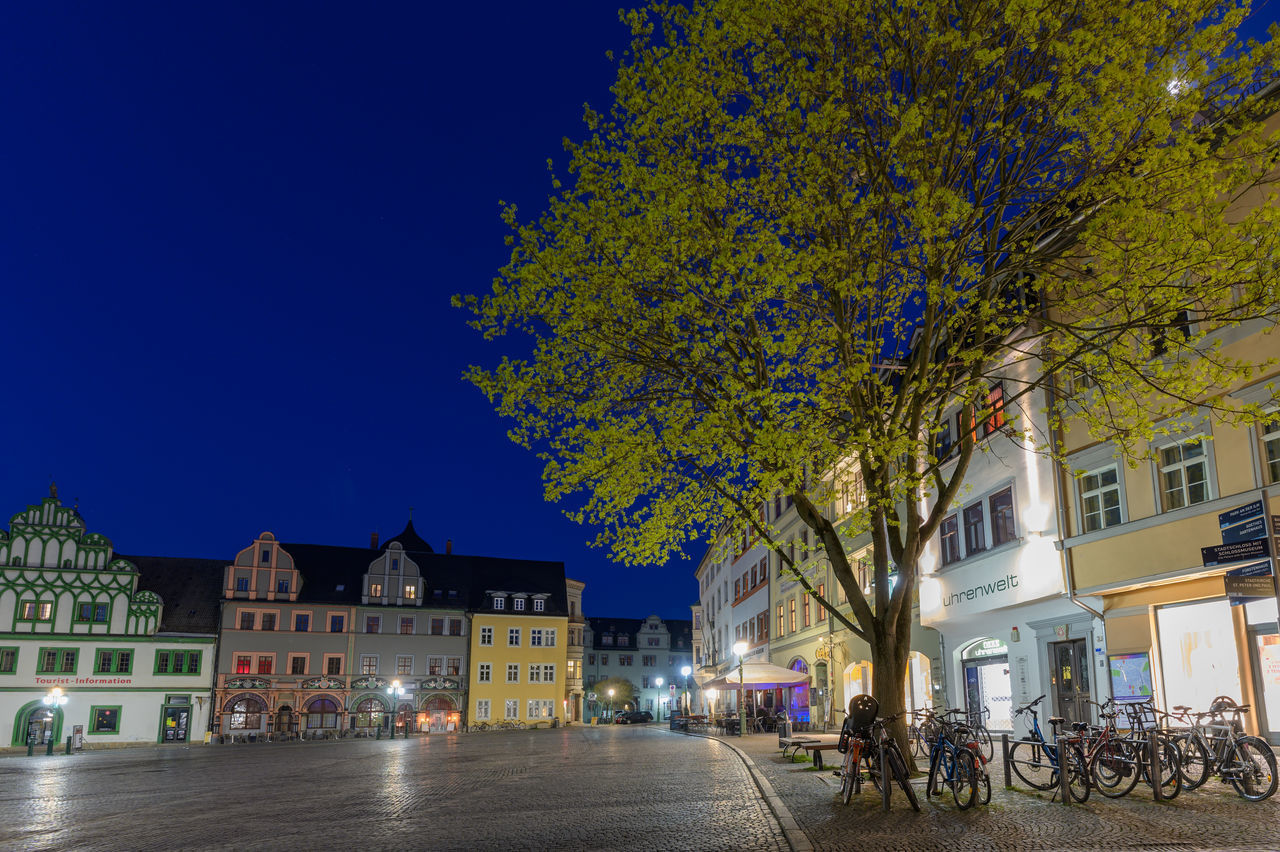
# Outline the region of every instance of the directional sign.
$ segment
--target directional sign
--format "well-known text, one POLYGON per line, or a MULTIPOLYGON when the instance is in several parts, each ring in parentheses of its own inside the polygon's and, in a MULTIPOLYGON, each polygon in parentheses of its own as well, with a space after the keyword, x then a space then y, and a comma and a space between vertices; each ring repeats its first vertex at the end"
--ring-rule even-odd
POLYGON ((1266 523, 1264 517, 1259 516, 1242 523, 1221 530, 1222 539, 1224 544, 1229 544, 1266 538, 1266 523))
POLYGON ((1274 578, 1270 561, 1243 566, 1229 571, 1224 576, 1225 592, 1232 606, 1240 605, 1249 601, 1273 597, 1275 593, 1274 578))
POLYGON ((1212 567, 1220 564, 1265 558, 1270 556, 1270 549, 1266 539, 1259 539, 1201 548, 1203 565, 1207 567, 1212 567))
POLYGON ((1220 529, 1224 530, 1237 524, 1257 518, 1262 518, 1264 514, 1262 502, 1260 500, 1219 514, 1220 529))

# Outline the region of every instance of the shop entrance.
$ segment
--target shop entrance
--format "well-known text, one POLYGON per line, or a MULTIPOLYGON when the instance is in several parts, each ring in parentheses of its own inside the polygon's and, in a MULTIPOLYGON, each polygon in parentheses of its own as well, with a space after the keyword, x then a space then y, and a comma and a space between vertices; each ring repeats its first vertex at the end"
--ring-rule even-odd
POLYGON ((1254 716, 1259 725, 1260 733, 1274 745, 1280 744, 1280 631, 1277 627, 1277 601, 1273 598, 1249 602, 1245 608, 1248 627, 1251 662, 1255 687, 1254 701, 1255 705, 1254 716))
POLYGON ((188 733, 190 713, 189 706, 177 706, 167 705, 163 708, 162 731, 163 741, 167 743, 184 743, 188 741, 188 733))
POLYGON ((1049 648, 1055 711, 1069 722, 1088 722, 1091 718, 1089 703, 1092 694, 1087 643, 1084 639, 1073 639, 1068 641, 1051 643, 1049 648))
POLYGON ((982 714, 982 720, 988 729, 994 731, 1012 731, 1012 690, 1008 659, 1008 648, 1001 640, 988 638, 978 640, 965 648, 961 656, 964 668, 966 710, 972 715, 982 714))

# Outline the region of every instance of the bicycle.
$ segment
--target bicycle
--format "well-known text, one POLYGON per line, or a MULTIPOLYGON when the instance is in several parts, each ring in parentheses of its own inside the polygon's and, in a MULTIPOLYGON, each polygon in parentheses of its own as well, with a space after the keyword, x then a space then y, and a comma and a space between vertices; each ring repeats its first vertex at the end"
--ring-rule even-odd
POLYGON ((950 789, 957 806, 960 810, 969 809, 978 798, 978 780, 975 776, 975 765, 978 759, 976 755, 966 747, 958 745, 953 739, 956 735, 957 724, 946 717, 963 713, 960 709, 953 709, 942 715, 930 714, 930 721, 937 724, 937 735, 931 744, 926 796, 942 795, 944 785, 950 789))
POLYGON ((1114 703, 1112 698, 1103 703, 1089 702, 1099 708, 1099 716, 1104 719, 1104 725, 1097 727, 1090 726, 1080 731, 1080 746, 1085 755, 1092 785, 1103 795, 1112 798, 1119 798, 1128 794, 1136 785, 1142 774, 1141 764, 1144 760, 1142 753, 1136 749, 1134 742, 1121 736, 1115 725, 1116 712, 1108 710, 1114 703))
POLYGON ((986 761, 988 762, 994 757, 994 745, 991 735, 982 718, 990 715, 990 708, 984 708, 968 711, 967 726, 979 744, 986 761))
POLYGON ((1269 745, 1259 737, 1242 734, 1240 715, 1251 710, 1249 705, 1237 706, 1233 700, 1219 697, 1206 712, 1192 713, 1191 708, 1182 705, 1174 706, 1175 716, 1188 724, 1188 728, 1179 734, 1177 741, 1182 751, 1179 772, 1187 789, 1195 789, 1204 784, 1211 774, 1218 774, 1223 783, 1230 783, 1243 798, 1250 801, 1261 801, 1276 793, 1278 777, 1276 759, 1269 745))
MULTIPOLYGON (((1046 742, 1039 724, 1035 708, 1047 695, 1042 695, 1033 701, 1014 710, 1014 717, 1029 714, 1031 718, 1028 739, 1016 741, 1011 745, 1008 757, 1012 771, 1027 785, 1037 790, 1055 790, 1055 795, 1060 782, 1060 765, 1057 745, 1046 742)), ((1068 791, 1074 801, 1083 803, 1088 800, 1090 792, 1089 772, 1077 739, 1073 737, 1067 744, 1068 754, 1068 791)), ((1058 741, 1058 728, 1067 722, 1063 717, 1050 717, 1048 721, 1053 729, 1054 743, 1058 741)))
POLYGON ((1145 700, 1121 704, 1130 726, 1129 734, 1125 737, 1132 742, 1136 754, 1140 755, 1140 778, 1149 785, 1153 782, 1150 776, 1150 733, 1156 733, 1158 745, 1157 756, 1161 781, 1161 796, 1165 799, 1175 799, 1183 789, 1182 758, 1180 749, 1173 734, 1159 725, 1160 711, 1155 708, 1153 700, 1145 700))
POLYGON ((900 717, 894 716, 877 720, 878 702, 868 694, 853 697, 836 749, 844 755, 840 771, 841 781, 840 795, 842 802, 847 805, 855 792, 861 792, 862 776, 860 764, 865 763, 868 776, 876 789, 884 794, 883 780, 881 773, 881 754, 883 749, 885 767, 904 793, 914 810, 920 811, 918 798, 910 784, 907 766, 896 742, 886 728, 900 717))

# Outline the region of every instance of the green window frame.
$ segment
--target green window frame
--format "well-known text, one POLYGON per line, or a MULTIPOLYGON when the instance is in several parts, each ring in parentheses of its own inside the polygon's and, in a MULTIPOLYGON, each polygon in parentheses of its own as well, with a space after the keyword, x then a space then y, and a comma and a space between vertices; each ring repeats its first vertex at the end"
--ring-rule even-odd
POLYGON ((122 673, 126 674, 131 673, 134 654, 133 649, 122 649, 100 648, 95 651, 94 658, 94 674, 101 674, 122 673))
POLYGON ((90 705, 88 735, 118 735, 120 731, 120 721, 122 705, 90 705))
POLYGON ((196 675, 200 674, 202 652, 198 650, 174 649, 157 649, 155 658, 153 674, 190 675, 196 675))
POLYGON ((75 674, 77 670, 78 649, 61 647, 41 647, 38 651, 36 674, 75 674))
POLYGON ((14 646, 5 646, 0 648, 0 674, 15 674, 18 654, 18 647, 14 646))
POLYGON ((74 622, 79 623, 89 623, 108 624, 110 619, 110 604, 106 602, 87 600, 77 602, 74 611, 74 622))
POLYGON ((54 601, 31 599, 20 601, 16 611, 16 622, 36 623, 52 622, 56 611, 54 601))

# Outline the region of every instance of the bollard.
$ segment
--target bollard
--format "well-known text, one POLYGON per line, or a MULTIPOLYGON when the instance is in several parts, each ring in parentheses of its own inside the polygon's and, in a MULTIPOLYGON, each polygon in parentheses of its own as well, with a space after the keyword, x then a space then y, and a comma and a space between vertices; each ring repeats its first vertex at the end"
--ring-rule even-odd
POLYGON ((53 753, 54 741, 51 735, 47 742, 46 751, 46 756, 52 756, 53 753))
POLYGON ((1070 805, 1070 799, 1068 762, 1066 742, 1064 737, 1060 735, 1055 739, 1058 765, 1058 774, 1059 788, 1058 793, 1061 797, 1063 805, 1070 805))
POLYGON ((72 751, 73 737, 68 736, 66 740, 65 749, 65 755, 71 755, 72 751))
POLYGON ((376 735, 375 739, 380 740, 381 738, 382 728, 380 725, 376 730, 376 735))
POLYGON ((1002 753, 1004 764, 1004 784, 1007 789, 1012 787, 1010 756, 1010 743, 1008 734, 1001 734, 1002 753))
MULTIPOLYGON (((1160 768, 1159 753, 1160 746, 1157 733, 1153 731, 1149 735, 1148 743, 1149 765, 1149 776, 1153 790, 1153 799, 1158 802, 1163 800, 1162 781, 1160 768)), ((1138 771, 1136 766, 1133 771, 1138 771)))
POLYGON ((886 755, 887 751, 885 746, 882 742, 879 749, 879 757, 882 803, 882 809, 887 813, 890 809, 891 786, 892 780, 888 770, 886 755))
POLYGON ((27 744, 27 756, 33 756, 33 750, 35 741, 35 737, 28 737, 27 744))

